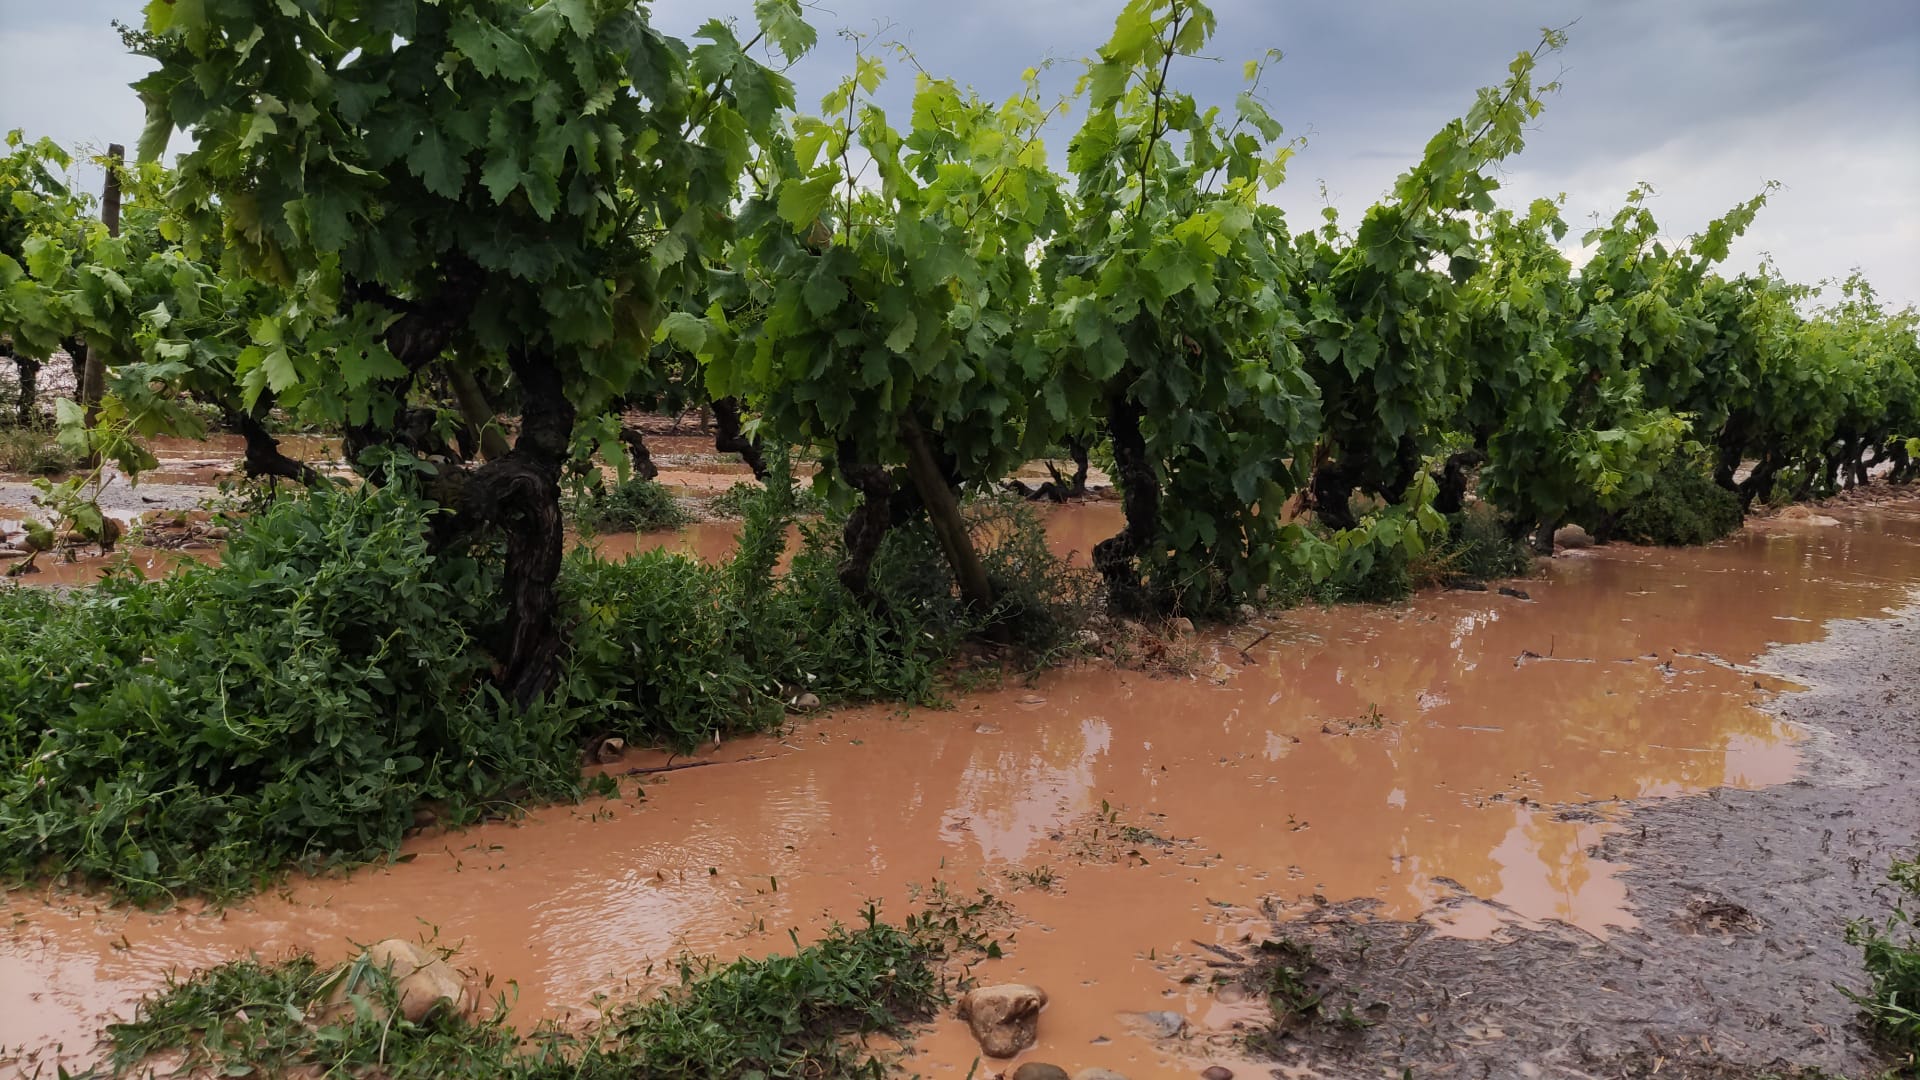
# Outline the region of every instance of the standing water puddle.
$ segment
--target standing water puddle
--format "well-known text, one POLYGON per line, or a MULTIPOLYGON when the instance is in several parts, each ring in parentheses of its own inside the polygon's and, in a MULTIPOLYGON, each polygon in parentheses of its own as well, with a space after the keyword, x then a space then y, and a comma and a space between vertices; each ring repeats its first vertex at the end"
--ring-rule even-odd
MULTIPOLYGON (((1852 514, 1840 525, 1775 520, 1705 551, 1614 549, 1566 554, 1525 587, 1532 601, 1489 593, 1433 593, 1403 605, 1300 611, 1191 640, 1194 677, 1151 676, 1092 664, 960 700, 953 711, 858 709, 804 722, 783 738, 740 739, 718 750, 715 765, 648 779, 645 797, 537 810, 524 821, 413 839, 402 863, 330 879, 304 879, 224 912, 132 912, 73 895, 10 895, 0 950, 0 1046, 67 1047, 68 1060, 83 1060, 99 1025, 174 971, 300 947, 337 960, 357 942, 430 933, 512 994, 523 1021, 584 1010, 593 994, 655 986, 684 950, 729 957, 788 949, 790 928, 806 941, 832 920, 854 921, 869 897, 897 920, 938 881, 964 900, 986 887, 1013 909, 1005 958, 974 969, 985 982, 1034 981, 1052 995, 1031 1059, 1116 1069, 1131 1077, 1191 1076, 1209 1060, 1245 1067, 1219 1030, 1258 1011, 1219 1003, 1209 988, 1209 947, 1236 948, 1267 925, 1260 903, 1372 900, 1387 918, 1425 918, 1458 935, 1553 919, 1599 935, 1636 924, 1614 866, 1588 855, 1624 800, 1785 782, 1798 767, 1795 731, 1754 706, 1785 684, 1743 668, 1773 643, 1818 639, 1830 619, 1876 616, 1920 598, 1920 512, 1911 505, 1852 514), (1155 1041, 1126 1016, 1152 1010, 1184 1015, 1194 1041, 1155 1041)), ((977 1051, 960 1021, 943 1017, 918 1039, 905 1068, 929 1076, 966 1076, 977 1051)), ((1063 536, 1111 532, 1112 507, 1091 526, 1067 510, 1051 522, 1063 536)))

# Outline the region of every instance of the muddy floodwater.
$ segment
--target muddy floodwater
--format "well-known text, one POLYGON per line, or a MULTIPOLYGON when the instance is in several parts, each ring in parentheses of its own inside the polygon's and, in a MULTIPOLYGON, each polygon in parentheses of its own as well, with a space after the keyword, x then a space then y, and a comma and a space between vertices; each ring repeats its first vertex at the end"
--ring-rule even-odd
MULTIPOLYGON (((1708 549, 1567 551, 1516 595, 1437 591, 1400 605, 1292 611, 1186 640, 1185 675, 1154 676, 1091 663, 957 699, 952 710, 860 709, 801 719, 783 736, 734 741, 712 752, 715 765, 625 781, 625 798, 535 810, 522 821, 411 839, 400 863, 327 879, 303 879, 224 911, 133 912, 74 894, 14 892, 0 943, 0 1042, 43 1062, 86 1060, 97 1028, 174 970, 305 947, 332 961, 377 938, 431 935, 460 949, 456 962, 514 998, 517 1018, 584 1016, 590 997, 657 986, 683 951, 731 956, 785 950, 874 901, 896 919, 943 890, 954 899, 999 898, 1006 956, 976 965, 975 979, 1039 983, 1051 995, 1030 1060, 1115 1069, 1134 1079, 1193 1076, 1209 1063, 1264 1077, 1270 1067, 1246 1060, 1234 1027, 1261 1019, 1260 1003, 1216 996, 1209 961, 1272 930, 1261 903, 1373 901, 1379 914, 1474 938, 1516 926, 1558 925, 1599 939, 1639 925, 1618 864, 1598 856, 1626 801, 1786 783, 1801 769, 1800 731, 1758 706, 1792 686, 1752 667, 1770 645, 1819 640, 1832 620, 1875 618, 1920 600, 1920 502, 1770 521, 1708 549), (1142 1020, 1140 1013, 1177 1013, 1187 1030, 1173 1039, 1142 1020)), ((961 1023, 946 1016, 918 1035, 902 1069, 928 1077, 966 1077, 978 1051, 961 1023)), ((1113 529, 1111 506, 1055 515, 1056 545, 1082 550, 1113 529)))

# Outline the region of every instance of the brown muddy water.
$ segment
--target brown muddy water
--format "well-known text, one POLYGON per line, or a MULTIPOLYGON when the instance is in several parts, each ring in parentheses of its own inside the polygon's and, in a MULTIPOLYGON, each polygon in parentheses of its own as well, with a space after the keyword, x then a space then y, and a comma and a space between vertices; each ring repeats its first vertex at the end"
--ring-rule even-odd
MULTIPOLYGON (((460 950, 456 961, 515 997, 518 1018, 583 1016, 591 995, 657 986, 685 950, 728 957, 784 950, 875 900, 897 920, 939 886, 964 899, 984 888, 1008 905, 1005 956, 972 969, 982 982, 1034 981, 1051 995, 1030 1060, 1115 1069, 1135 1079, 1193 1076, 1208 1063, 1263 1077, 1270 1067, 1241 1059, 1233 1025, 1259 1021, 1258 1002, 1223 1003, 1210 989, 1210 951, 1270 933, 1260 902, 1373 900, 1385 917, 1425 919, 1452 934, 1482 936, 1508 924, 1560 923, 1601 936, 1636 924, 1617 865, 1591 854, 1625 800, 1778 784, 1795 777, 1797 731, 1755 706, 1786 685, 1747 667, 1772 644, 1819 639, 1828 620, 1877 616, 1920 598, 1920 502, 1770 522, 1706 550, 1604 549, 1566 553, 1524 587, 1531 601, 1490 593, 1434 592, 1402 605, 1295 611, 1190 639, 1192 676, 1153 676, 1093 663, 961 699, 952 710, 860 709, 804 720, 783 736, 730 742, 704 767, 627 782, 625 799, 535 810, 523 821, 413 838, 401 863, 328 879, 304 879, 225 911, 131 912, 74 894, 10 894, 0 944, 0 1044, 83 1061, 99 1026, 174 971, 305 947, 332 961, 363 941, 430 934, 460 950), (1158 1038, 1133 1016, 1153 1010, 1185 1018, 1184 1038, 1158 1038)), ((961 1022, 944 1016, 919 1035, 902 1069, 928 1077, 966 1077, 977 1051, 961 1022)), ((1110 506, 1055 515, 1053 527, 1079 550, 1111 531, 1110 506)))

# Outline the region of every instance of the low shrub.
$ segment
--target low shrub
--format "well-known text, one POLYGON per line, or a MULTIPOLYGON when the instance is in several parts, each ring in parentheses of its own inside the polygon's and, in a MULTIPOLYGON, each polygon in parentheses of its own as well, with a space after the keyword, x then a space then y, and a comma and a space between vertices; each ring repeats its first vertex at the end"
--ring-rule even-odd
POLYGON ((611 486, 601 483, 592 484, 570 498, 567 509, 569 516, 577 528, 591 532, 628 531, 642 532, 672 528, 687 523, 689 517, 667 487, 653 480, 632 477, 611 486))
MULTIPOLYGON (((749 508, 757 500, 764 489, 762 483, 742 481, 736 483, 709 501, 708 510, 714 516, 727 519, 740 519, 746 516, 749 508)), ((801 516, 817 516, 829 512, 828 504, 807 484, 795 489, 795 513, 801 516)))
POLYGON ((1676 455, 1661 468, 1651 488, 1624 507, 1603 534, 1633 543, 1684 546, 1708 544, 1740 529, 1743 516, 1738 496, 1717 485, 1702 466, 1684 455, 1676 455))
POLYGON ((427 547, 427 507, 396 488, 321 491, 270 506, 235 533, 218 567, 192 565, 152 583, 128 573, 65 595, 26 589, 0 590, 0 696, 11 704, 0 726, 0 871, 10 876, 74 874, 146 902, 187 890, 222 895, 244 890, 277 868, 363 861, 395 848, 421 800, 443 800, 455 821, 476 817, 492 800, 523 791, 550 798, 577 789, 571 722, 552 709, 513 710, 489 687, 489 661, 471 635, 490 623, 500 565, 491 557, 434 555, 427 547))

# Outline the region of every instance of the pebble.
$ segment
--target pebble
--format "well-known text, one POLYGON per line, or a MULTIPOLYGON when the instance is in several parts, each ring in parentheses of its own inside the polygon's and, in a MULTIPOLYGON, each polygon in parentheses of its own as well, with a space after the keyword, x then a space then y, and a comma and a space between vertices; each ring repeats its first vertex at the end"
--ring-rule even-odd
POLYGON ((1069 1080, 1069 1076, 1063 1068, 1049 1063, 1029 1062, 1021 1065, 1012 1073, 1011 1080, 1069 1080))
POLYGON ((1216 1065, 1205 1068, 1200 1074, 1202 1080, 1233 1080, 1234 1073, 1226 1067, 1216 1065))

